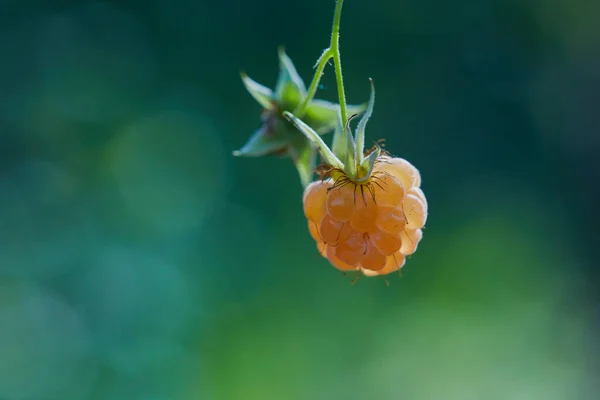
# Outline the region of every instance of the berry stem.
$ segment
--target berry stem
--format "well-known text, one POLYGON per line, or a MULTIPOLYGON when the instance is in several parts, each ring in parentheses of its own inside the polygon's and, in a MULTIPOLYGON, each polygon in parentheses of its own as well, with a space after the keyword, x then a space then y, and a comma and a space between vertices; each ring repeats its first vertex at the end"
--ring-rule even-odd
POLYGON ((301 104, 294 110, 294 114, 300 118, 302 118, 307 109, 308 106, 313 99, 316 93, 321 78, 322 78, 325 67, 332 56, 331 52, 331 48, 326 48, 315 64, 316 70, 306 96, 301 104))
POLYGON ((341 65, 341 57, 339 47, 341 13, 344 0, 337 0, 334 14, 330 44, 323 52, 317 61, 315 73, 305 97, 299 106, 295 108, 294 113, 284 112, 284 117, 294 124, 298 130, 304 134, 321 153, 324 159, 335 168, 342 169, 353 179, 357 179, 357 159, 362 162, 363 158, 362 153, 364 145, 364 129, 358 148, 350 129, 341 65), (341 129, 335 129, 333 141, 335 153, 324 143, 320 136, 301 120, 314 97, 326 66, 331 58, 333 58, 340 111, 341 129), (338 149, 335 143, 340 143, 342 132, 344 145, 338 149), (357 155, 357 150, 360 146, 360 155, 357 155))
POLYGON ((313 99, 316 93, 326 65, 332 57, 334 60, 334 64, 341 116, 343 126, 347 120, 347 108, 342 75, 340 51, 339 50, 339 32, 343 0, 337 0, 332 28, 332 33, 329 47, 325 49, 315 64, 316 70, 310 85, 306 96, 300 105, 295 109, 293 114, 302 119, 308 106, 313 99))
MULTIPOLYGON (((347 111, 341 64, 341 58, 339 48, 339 34, 341 15, 343 0, 337 0, 336 5, 333 24, 330 48, 334 61, 334 65, 337 85, 342 124, 345 124, 347 120, 347 111)), ((346 134, 345 129, 343 134, 346 134)))

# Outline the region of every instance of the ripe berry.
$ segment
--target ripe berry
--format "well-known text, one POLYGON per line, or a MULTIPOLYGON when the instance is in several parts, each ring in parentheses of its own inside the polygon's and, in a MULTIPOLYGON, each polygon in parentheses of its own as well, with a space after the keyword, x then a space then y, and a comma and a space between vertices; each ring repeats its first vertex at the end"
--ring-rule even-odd
POLYGON ((340 221, 345 222, 350 220, 354 212, 355 198, 355 194, 350 186, 343 186, 332 189, 327 196, 326 205, 326 209, 329 214, 337 220, 340 221))
POLYGON ((351 218, 350 223, 351 228, 358 232, 364 233, 374 231, 376 230, 376 222, 378 215, 379 209, 371 196, 361 193, 361 195, 354 206, 354 212, 351 218))
POLYGON ((368 242, 364 235, 363 235, 358 232, 352 232, 346 239, 341 241, 337 246, 334 246, 336 255, 340 260, 349 265, 358 265, 361 261, 366 253, 368 248, 368 242))
POLYGON ((397 207, 382 206, 378 208, 378 213, 376 223, 377 228, 382 231, 393 234, 398 234, 402 232, 405 228, 406 223, 406 219, 404 215, 403 210, 397 207))
POLYGON ((381 270, 385 266, 386 262, 386 257, 370 242, 367 251, 361 263, 362 267, 369 270, 376 271, 381 270))
POLYGON ((336 220, 327 213, 323 218, 319 227, 319 231, 322 241, 329 245, 336 245, 345 239, 349 235, 348 228, 344 229, 347 223, 341 222, 336 220))
POLYGON ((404 159, 380 155, 369 178, 354 183, 341 171, 335 170, 335 178, 311 183, 306 189, 304 195, 304 212, 309 221, 309 228, 311 235, 317 243, 320 254, 327 258, 333 266, 342 271, 360 271, 367 276, 385 275, 397 271, 404 265, 406 256, 415 252, 422 237, 422 230, 427 218, 427 201, 420 187, 421 177, 417 169, 404 159))
POLYGON ((328 196, 327 190, 332 186, 332 181, 316 181, 318 182, 313 182, 306 187, 303 198, 304 212, 308 220, 319 224, 326 213, 326 209, 325 202, 328 196))

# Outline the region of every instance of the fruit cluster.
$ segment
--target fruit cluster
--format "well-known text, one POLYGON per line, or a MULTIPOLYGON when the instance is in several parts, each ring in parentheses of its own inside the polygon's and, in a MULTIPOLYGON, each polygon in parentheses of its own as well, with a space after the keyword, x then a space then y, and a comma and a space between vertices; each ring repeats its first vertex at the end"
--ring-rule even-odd
POLYGON ((309 222, 309 229, 312 236, 316 241, 320 254, 329 260, 332 265, 342 271, 360 271, 367 276, 385 275, 398 270, 404 265, 406 256, 414 253, 422 236, 422 230, 427 218, 427 202, 420 187, 421 178, 417 169, 407 161, 401 158, 392 158, 386 155, 380 155, 377 160, 372 173, 367 181, 360 183, 352 181, 342 172, 334 173, 327 179, 311 183, 305 190, 303 200, 305 214, 309 222))

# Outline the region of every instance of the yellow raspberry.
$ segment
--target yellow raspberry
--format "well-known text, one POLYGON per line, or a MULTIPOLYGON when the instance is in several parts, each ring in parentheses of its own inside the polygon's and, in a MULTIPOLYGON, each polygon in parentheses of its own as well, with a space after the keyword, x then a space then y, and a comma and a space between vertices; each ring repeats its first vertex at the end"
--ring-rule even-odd
POLYGON ((360 271, 367 276, 386 275, 399 270, 404 265, 406 257, 415 252, 422 237, 422 230, 427 218, 427 201, 420 187, 421 178, 417 169, 406 160, 385 155, 378 158, 369 177, 359 182, 353 182, 341 171, 335 170, 335 178, 313 183, 306 188, 304 195, 304 212, 309 221, 310 233, 317 243, 320 254, 329 260, 334 267, 343 271, 360 271))
POLYGON ((351 232, 347 223, 341 222, 334 219, 329 214, 325 214, 323 218, 319 227, 319 233, 322 241, 329 245, 336 245, 347 238, 351 232))
POLYGON ((340 260, 349 265, 358 266, 360 262, 363 258, 367 251, 368 243, 364 235, 358 232, 352 232, 349 236, 340 242, 335 248, 335 254, 340 260))
POLYGON ((373 175, 369 183, 362 186, 370 186, 371 190, 377 192, 376 201, 379 206, 389 206, 396 207, 401 205, 405 196, 405 189, 399 179, 398 179, 389 172, 378 169, 376 164, 373 175))
MULTIPOLYGON (((354 211, 350 223, 351 226, 354 231, 363 233, 373 231, 377 229, 376 224, 379 208, 374 200, 374 196, 361 192, 359 198, 354 206, 354 211)), ((360 186, 359 190, 364 189, 364 186, 360 186)))
POLYGON ((405 229, 401 234, 402 245, 400 251, 400 252, 406 256, 411 255, 417 250, 418 244, 422 237, 422 230, 420 229, 413 230, 405 229))
POLYGON ((345 222, 350 220, 354 212, 355 198, 355 194, 350 185, 344 185, 346 186, 337 187, 331 190, 327 196, 326 205, 327 212, 335 219, 342 222, 345 222))
POLYGON ((398 234, 402 232, 405 228, 406 223, 406 219, 402 208, 398 207, 380 206, 378 210, 378 214, 376 222, 376 225, 379 230, 392 234, 398 234))
POLYGON ((401 240, 400 235, 394 235, 378 230, 369 234, 369 240, 380 252, 386 256, 389 256, 400 250, 401 246, 401 240))
POLYGON ((309 232, 314 240, 317 242, 321 242, 323 241, 320 236, 318 226, 312 221, 308 221, 309 232))
POLYGON ((377 271, 373 271, 365 268, 362 269, 363 274, 367 276, 371 276, 386 275, 397 271, 401 269, 405 262, 405 255, 399 252, 387 257, 385 266, 381 269, 377 271))
POLYGON ((385 155, 380 157, 380 162, 379 169, 393 176, 401 182, 404 188, 420 187, 421 181, 421 177, 419 172, 411 163, 404 159, 400 158, 393 158, 385 155))
POLYGON ((407 229, 418 229, 424 227, 427 217, 427 208, 428 206, 425 198, 420 188, 412 188, 406 197, 404 204, 404 211, 407 221, 407 229))
POLYGON ((328 181, 319 181, 313 182, 306 187, 303 197, 304 213, 308 220, 319 224, 326 212, 326 207, 325 202, 327 198, 328 190, 332 185, 332 181, 326 180, 328 181))
POLYGON ((368 270, 375 271, 381 270, 386 265, 387 257, 382 254, 375 246, 370 243, 368 246, 367 251, 361 262, 361 267, 368 270))
POLYGON ((326 246, 326 254, 324 255, 334 267, 342 271, 352 271, 358 269, 354 265, 350 265, 344 262, 337 257, 336 252, 336 248, 331 246, 326 246))

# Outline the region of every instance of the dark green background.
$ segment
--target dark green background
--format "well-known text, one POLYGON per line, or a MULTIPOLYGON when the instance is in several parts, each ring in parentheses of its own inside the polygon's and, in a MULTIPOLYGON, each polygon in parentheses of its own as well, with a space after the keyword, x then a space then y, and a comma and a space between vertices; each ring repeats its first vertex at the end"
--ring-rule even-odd
MULTIPOLYGON (((334 1, 103 1, 0 0, 0 400, 372 399, 548 400, 597 399, 598 309, 600 98, 600 3, 582 0, 346 1, 342 18, 341 47, 348 102, 367 101, 371 76, 378 90, 375 111, 366 132, 369 142, 385 137, 388 151, 412 161, 421 171, 430 213, 423 241, 403 270, 403 278, 361 279, 355 286, 318 255, 302 213, 302 189, 291 161, 275 158, 241 159, 230 156, 259 125, 260 107, 244 89, 238 75, 242 69, 260 83, 273 87, 277 73, 277 47, 283 44, 305 81, 311 81, 313 63, 328 44, 334 1)), ((319 97, 337 100, 332 68, 327 69, 319 97)))

